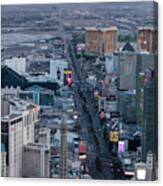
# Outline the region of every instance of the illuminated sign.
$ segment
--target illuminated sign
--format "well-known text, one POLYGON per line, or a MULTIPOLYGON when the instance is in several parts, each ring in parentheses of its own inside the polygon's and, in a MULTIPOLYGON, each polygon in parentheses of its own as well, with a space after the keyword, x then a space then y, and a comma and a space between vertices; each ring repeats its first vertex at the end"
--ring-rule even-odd
POLYGON ((82 154, 84 155, 79 155, 79 159, 81 160, 85 160, 87 158, 86 154, 82 154))
POLYGON ((119 132, 117 131, 111 131, 110 134, 110 141, 114 143, 117 143, 119 140, 119 132))
POLYGON ((118 144, 118 152, 121 153, 125 152, 125 142, 123 141, 119 141, 118 144))
POLYGON ((125 174, 127 176, 134 176, 136 174, 134 172, 130 171, 125 171, 124 175, 125 174))
POLYGON ((64 70, 64 74, 72 74, 72 70, 64 70))
POLYGON ((146 175, 147 173, 146 168, 146 164, 142 162, 137 163, 135 165, 135 169, 136 179, 139 180, 146 180, 146 175))

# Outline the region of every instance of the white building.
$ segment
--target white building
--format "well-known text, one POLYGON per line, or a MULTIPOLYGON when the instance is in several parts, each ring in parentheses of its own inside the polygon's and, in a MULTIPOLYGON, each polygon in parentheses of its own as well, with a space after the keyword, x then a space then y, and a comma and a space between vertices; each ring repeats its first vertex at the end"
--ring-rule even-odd
POLYGON ((25 145, 23 149, 23 177, 41 177, 41 178, 45 177, 49 177, 50 169, 49 165, 50 157, 50 151, 49 147, 46 146, 41 144, 27 144, 29 145, 25 145))
POLYGON ((39 129, 39 136, 38 140, 39 138, 39 143, 43 145, 50 146, 51 142, 51 129, 49 128, 43 127, 39 129))
POLYGON ((35 124, 38 120, 38 111, 39 111, 38 107, 34 105, 19 99, 15 97, 11 97, 13 98, 8 98, 9 109, 9 113, 5 114, 7 115, 2 116, 1 122, 2 134, 2 142, 5 145, 7 154, 7 159, 8 175, 6 176, 13 177, 21 177, 22 175, 22 163, 23 145, 34 142, 34 130, 35 124))
POLYGON ((24 74, 26 71, 26 59, 22 57, 14 57, 10 59, 5 59, 4 64, 5 65, 7 66, 16 72, 21 75, 25 75, 24 74))
POLYGON ((50 78, 52 81, 56 81, 60 84, 63 84, 64 76, 64 70, 68 68, 68 62, 64 59, 57 59, 55 60, 51 60, 50 63, 50 78))
POLYGON ((105 69, 107 74, 110 74, 114 72, 114 55, 112 54, 105 56, 105 69))

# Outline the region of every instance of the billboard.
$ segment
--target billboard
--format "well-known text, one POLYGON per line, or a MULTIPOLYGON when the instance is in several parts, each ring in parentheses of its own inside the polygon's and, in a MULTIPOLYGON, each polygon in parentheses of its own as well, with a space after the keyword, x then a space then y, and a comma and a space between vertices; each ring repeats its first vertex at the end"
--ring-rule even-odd
POLYGON ((125 146, 125 141, 119 141, 118 144, 118 152, 121 153, 125 152, 126 147, 125 146))
POLYGON ((117 131, 111 131, 110 134, 110 142, 117 143, 119 140, 119 132, 117 131))

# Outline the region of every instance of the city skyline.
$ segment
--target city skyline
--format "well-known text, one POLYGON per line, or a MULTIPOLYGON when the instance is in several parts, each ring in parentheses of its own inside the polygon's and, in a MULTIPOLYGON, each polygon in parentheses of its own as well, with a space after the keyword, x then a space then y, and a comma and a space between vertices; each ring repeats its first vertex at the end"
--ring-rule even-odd
POLYGON ((85 179, 112 180, 145 180, 150 181, 158 178, 158 86, 158 22, 157 18, 158 4, 152 1, 140 1, 138 2, 79 3, 27 5, 2 5, 2 26, 1 30, 2 36, 1 52, 2 56, 1 71, 2 75, 1 86, 1 162, 2 177, 31 177, 85 179))

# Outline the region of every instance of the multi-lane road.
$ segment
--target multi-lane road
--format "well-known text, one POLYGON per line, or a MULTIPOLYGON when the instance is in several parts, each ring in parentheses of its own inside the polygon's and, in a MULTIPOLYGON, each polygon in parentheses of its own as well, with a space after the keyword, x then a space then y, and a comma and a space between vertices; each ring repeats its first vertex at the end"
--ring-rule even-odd
POLYGON ((111 157, 109 153, 108 146, 109 145, 106 141, 104 137, 102 126, 100 125, 100 121, 98 115, 98 114, 94 108, 93 93, 87 89, 87 91, 83 91, 87 83, 86 82, 80 67, 79 67, 78 63, 73 46, 69 40, 68 42, 68 46, 69 58, 71 66, 73 70, 74 90, 74 97, 79 115, 79 123, 81 126, 81 130, 80 134, 81 138, 87 142, 88 150, 88 155, 87 160, 86 162, 90 172, 89 172, 93 179, 122 179, 122 175, 123 175, 120 165, 120 163, 116 157, 111 157))

